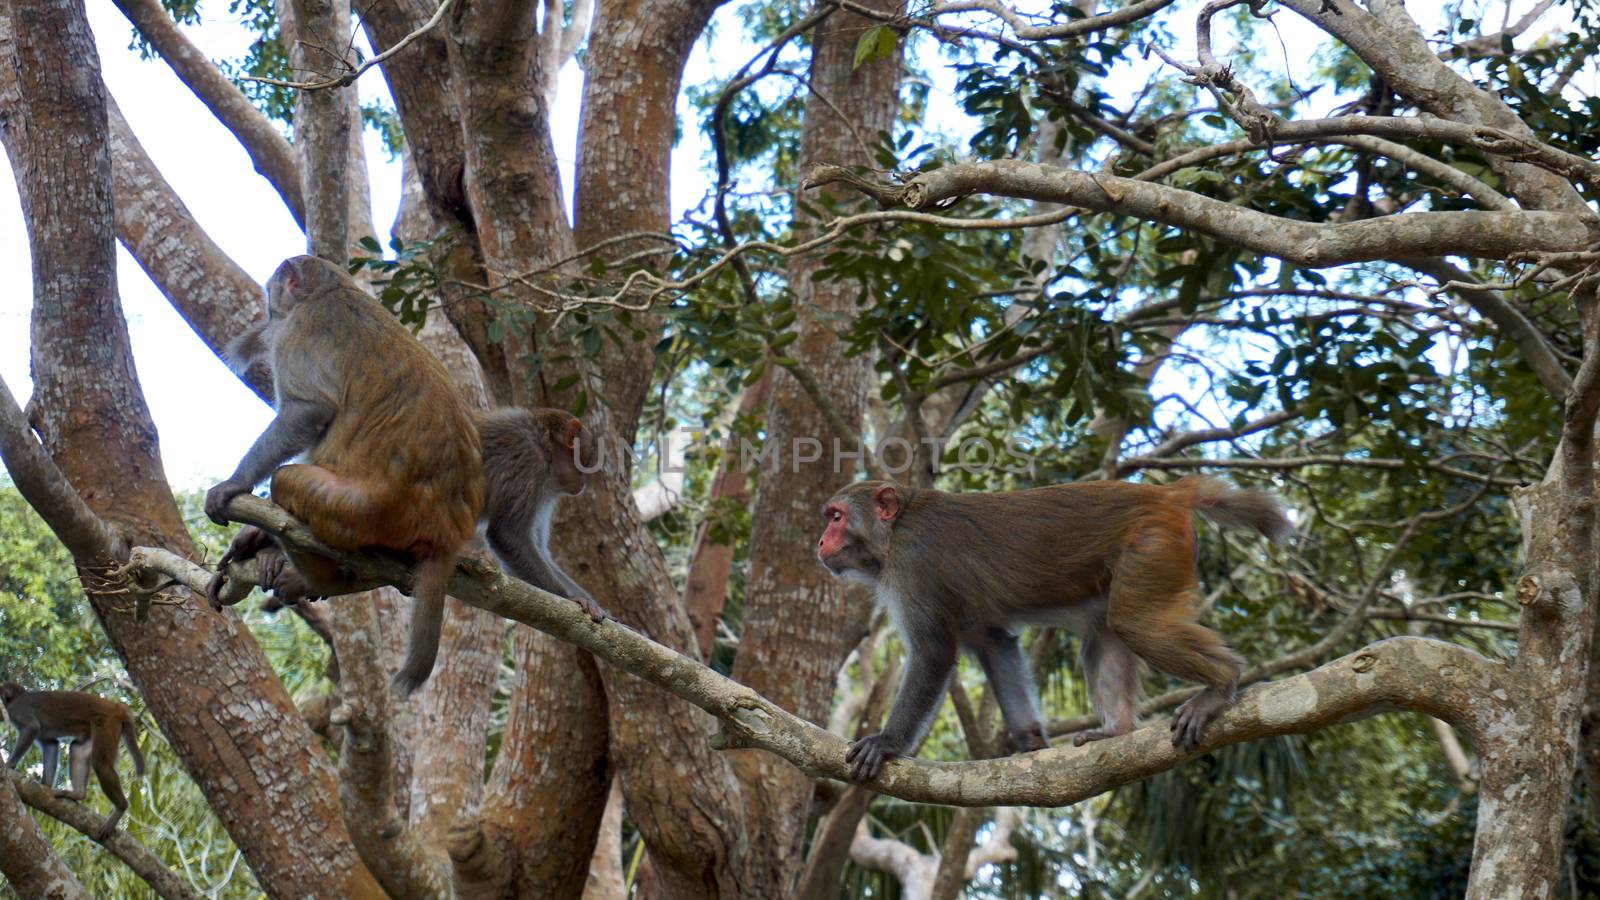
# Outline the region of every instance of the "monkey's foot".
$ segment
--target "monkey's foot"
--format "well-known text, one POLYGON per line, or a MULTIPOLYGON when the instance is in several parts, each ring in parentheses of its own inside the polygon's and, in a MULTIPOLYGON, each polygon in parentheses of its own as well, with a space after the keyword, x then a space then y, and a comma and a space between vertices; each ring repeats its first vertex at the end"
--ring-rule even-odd
POLYGON ((1173 746, 1184 752, 1192 751, 1198 746, 1207 725, 1234 702, 1233 696, 1208 688, 1185 702, 1175 711, 1171 724, 1171 737, 1173 746))
POLYGON ((1036 724, 1024 730, 1010 735, 1011 742, 1016 752, 1021 753, 1031 752, 1048 748, 1050 744, 1043 734, 1041 725, 1036 724))
POLYGON ((593 622, 598 623, 612 617, 592 599, 585 597, 575 597, 574 600, 586 614, 590 617, 593 622))
POLYGON ((1124 731, 1105 729, 1096 729, 1074 733, 1072 741, 1074 747, 1080 747, 1087 743, 1103 740, 1120 736, 1129 732, 1124 731))

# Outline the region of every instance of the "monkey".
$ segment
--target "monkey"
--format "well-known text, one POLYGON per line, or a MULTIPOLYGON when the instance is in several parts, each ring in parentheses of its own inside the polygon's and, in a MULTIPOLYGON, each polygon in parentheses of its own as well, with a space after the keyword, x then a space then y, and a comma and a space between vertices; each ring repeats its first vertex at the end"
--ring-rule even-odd
MULTIPOLYGON (((413 612, 407 657, 392 681, 402 696, 412 694, 430 675, 436 660, 447 582, 464 547, 473 539, 485 497, 480 439, 467 404, 433 355, 339 266, 316 257, 299 255, 282 263, 267 282, 267 322, 245 334, 270 357, 277 415, 229 476, 206 493, 205 512, 215 523, 226 524, 225 504, 271 474, 271 500, 308 525, 319 540, 337 550, 383 549, 407 555, 412 565, 413 612), (303 452, 305 462, 284 464, 303 452)), ((330 559, 284 547, 284 552, 311 595, 333 595, 349 582, 330 559)))
POLYGON ((487 498, 482 523, 488 545, 509 574, 550 593, 574 600, 595 623, 608 617, 607 612, 554 561, 549 549, 550 528, 560 497, 580 495, 586 487, 587 473, 599 470, 601 448, 578 418, 563 410, 504 408, 480 415, 476 420, 482 443, 487 498))
MULTIPOLYGON (((599 445, 577 417, 558 409, 503 408, 473 417, 482 444, 486 500, 479 524, 493 553, 510 574, 540 589, 574 600, 596 622, 609 617, 605 610, 555 562, 549 550, 550 527, 559 498, 583 493, 588 473, 599 469, 599 445)), ((229 562, 257 559, 257 585, 270 590, 279 606, 293 606, 322 597, 310 596, 306 584, 267 532, 251 526, 241 530, 219 562, 207 593, 216 607, 231 602, 222 595, 229 562)), ((362 591, 373 586, 350 582, 334 593, 362 591)))
POLYGON ((136 774, 142 776, 146 765, 136 739, 134 716, 127 705, 88 693, 72 691, 29 692, 17 683, 0 683, 0 700, 17 731, 17 741, 6 763, 9 769, 16 769, 32 744, 38 742, 43 760, 43 784, 52 789, 55 797, 82 802, 87 796, 87 778, 91 763, 98 782, 115 809, 95 838, 103 843, 113 832, 129 805, 115 768, 119 735, 132 759, 136 774), (53 789, 61 740, 72 739, 69 761, 71 791, 53 789))
POLYGON ((1252 529, 1279 543, 1293 530, 1276 499, 1262 492, 1234 489, 1212 478, 1189 477, 1167 486, 1110 481, 1054 485, 1013 492, 956 494, 871 481, 846 486, 825 503, 817 556, 833 575, 867 584, 890 613, 908 648, 909 663, 884 729, 853 742, 846 754, 854 781, 872 781, 888 758, 906 754, 928 728, 963 648, 976 657, 994 692, 1013 747, 1021 753, 1047 747, 1032 679, 1016 633, 1022 625, 1058 625, 1080 634, 1087 688, 1102 725, 1074 736, 1074 746, 1131 732, 1140 688, 1139 659, 1168 674, 1206 686, 1176 710, 1171 723, 1172 744, 1185 752, 1197 746, 1207 725, 1233 703, 1242 663, 1216 633, 1198 624, 1192 607, 1197 592, 1195 512, 1223 527, 1252 529))

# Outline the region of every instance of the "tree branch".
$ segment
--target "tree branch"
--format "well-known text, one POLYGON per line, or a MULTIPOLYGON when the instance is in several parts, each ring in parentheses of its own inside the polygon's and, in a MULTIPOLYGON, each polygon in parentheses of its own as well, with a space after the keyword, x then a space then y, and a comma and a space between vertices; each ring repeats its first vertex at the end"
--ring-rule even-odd
MULTIPOLYGON (((1403 637, 1382 641, 1307 673, 1250 689, 1211 726, 1200 746, 1185 754, 1172 746, 1166 726, 1146 727, 1123 737, 1078 748, 1062 747, 1008 759, 950 763, 892 760, 873 788, 910 801, 966 806, 1065 805, 1170 768, 1227 744, 1324 728, 1362 713, 1393 707, 1429 713, 1478 736, 1494 716, 1504 713, 1505 667, 1464 648, 1423 638, 1403 637)), ((614 666, 665 689, 723 720, 722 747, 757 748, 776 754, 812 777, 846 780, 845 740, 793 715, 740 684, 613 620, 595 623, 573 603, 510 578, 485 557, 464 561, 450 581, 450 593, 467 603, 523 623, 585 649, 614 666)), ((263 527, 294 547, 334 558, 356 576, 409 586, 410 572, 401 561, 377 556, 341 554, 318 544, 308 528, 265 500, 247 494, 229 502, 228 518, 263 527)), ((197 591, 203 589, 210 573, 168 554, 161 558, 137 547, 132 563, 160 572, 197 591)))
POLYGON ((944 206, 974 193, 1054 202, 1098 212, 1122 214, 1199 233, 1308 268, 1405 257, 1462 255, 1501 259, 1520 253, 1557 252, 1585 248, 1600 240, 1600 220, 1572 214, 1541 211, 1471 211, 1415 212, 1335 224, 1314 224, 1271 215, 1165 185, 1014 160, 957 164, 919 174, 904 185, 863 185, 864 179, 845 179, 832 171, 812 172, 812 184, 842 179, 880 200, 897 202, 915 210, 944 206))
POLYGON ((305 224, 305 209, 299 172, 293 149, 276 127, 183 33, 158 0, 113 0, 143 38, 150 44, 181 80, 240 142, 257 170, 281 196, 296 221, 303 228, 305 224))
POLYGON ((26 502, 38 513, 76 559, 118 559, 126 548, 114 530, 92 510, 68 481, 35 437, 24 413, 4 382, 0 380, 0 461, 26 502))
POLYGON ((106 818, 91 811, 86 804, 55 797, 51 789, 16 772, 6 772, 23 802, 70 826, 98 843, 128 867, 159 896, 168 900, 189 900, 198 896, 189 890, 183 881, 143 845, 121 829, 115 830, 103 842, 96 837, 104 826, 106 818))

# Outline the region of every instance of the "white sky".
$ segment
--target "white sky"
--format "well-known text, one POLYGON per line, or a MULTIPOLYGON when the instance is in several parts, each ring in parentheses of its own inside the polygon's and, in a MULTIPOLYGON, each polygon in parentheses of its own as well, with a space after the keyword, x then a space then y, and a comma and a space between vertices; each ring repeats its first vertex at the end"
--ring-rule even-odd
MULTIPOLYGON (((253 169, 237 142, 160 60, 143 61, 129 48, 131 28, 111 4, 97 0, 87 4, 106 82, 149 155, 217 244, 260 282, 284 258, 304 251, 303 237, 277 195, 253 169)), ((248 392, 208 351, 119 244, 119 287, 141 382, 160 433, 167 474, 177 488, 204 488, 226 474, 270 418, 270 409, 248 392)), ((21 402, 28 396, 28 328, 32 289, 27 238, 9 165, 0 153, 0 375, 21 402)), ((698 202, 707 190, 706 145, 686 101, 680 101, 681 139, 673 154, 673 210, 675 216, 698 202)), ((720 11, 714 25, 714 55, 702 41, 689 61, 684 85, 700 84, 743 63, 751 54, 731 3, 720 11)), ((203 24, 185 30, 210 58, 240 58, 253 36, 217 0, 202 5, 203 24)), ((570 202, 582 73, 569 64, 552 117, 555 145, 570 202)), ((400 164, 387 160, 374 135, 367 133, 375 222, 385 236, 397 208, 400 164)), ((1323 35, 1288 10, 1275 16, 1290 58, 1300 69, 1323 35)), ((936 80, 929 126, 956 126, 961 117, 949 95, 950 73, 930 53, 923 61, 936 80)), ((385 91, 381 74, 372 71, 359 82, 364 100, 385 91)), ((1193 58, 1191 30, 1179 33, 1178 58, 1193 58)), ((1439 4, 1413 3, 1412 13, 1436 21, 1439 4)), ((1296 71, 1296 81, 1305 87, 1305 72, 1296 71)))

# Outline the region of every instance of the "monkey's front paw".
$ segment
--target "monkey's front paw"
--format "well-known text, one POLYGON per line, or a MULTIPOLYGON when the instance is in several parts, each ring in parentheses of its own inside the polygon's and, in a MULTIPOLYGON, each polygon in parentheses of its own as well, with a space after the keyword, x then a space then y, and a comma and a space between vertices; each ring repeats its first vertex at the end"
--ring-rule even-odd
POLYGON ((212 609, 216 612, 220 613, 225 605, 220 597, 227 580, 225 573, 220 564, 218 570, 209 581, 206 588, 206 596, 212 609))
POLYGON ((229 479, 216 485, 207 492, 204 503, 204 508, 207 516, 215 523, 219 525, 225 525, 229 522, 224 511, 226 504, 234 497, 249 491, 249 486, 229 479))
POLYGON ((852 764, 850 776, 853 781, 860 783, 871 781, 877 777, 888 759, 902 754, 902 750, 897 743, 879 733, 860 738, 852 743, 846 752, 846 762, 852 764))
POLYGON ((611 617, 607 611, 591 598, 581 596, 573 599, 595 624, 601 622, 611 617))

